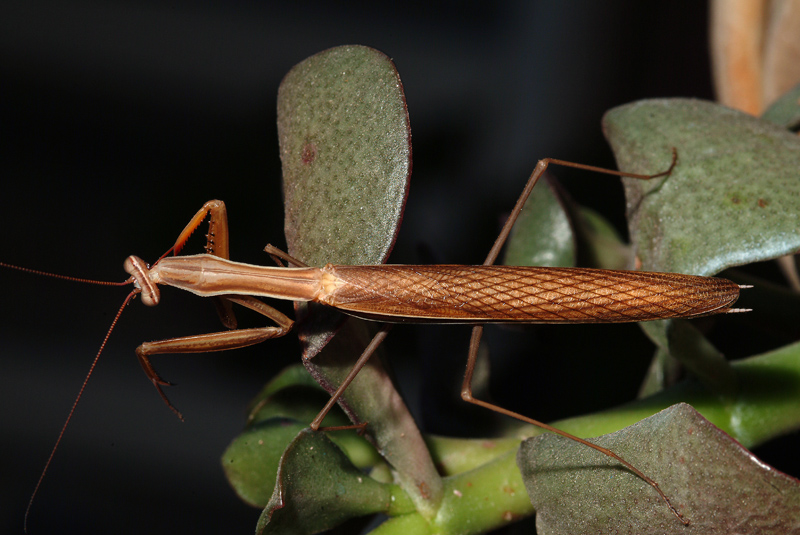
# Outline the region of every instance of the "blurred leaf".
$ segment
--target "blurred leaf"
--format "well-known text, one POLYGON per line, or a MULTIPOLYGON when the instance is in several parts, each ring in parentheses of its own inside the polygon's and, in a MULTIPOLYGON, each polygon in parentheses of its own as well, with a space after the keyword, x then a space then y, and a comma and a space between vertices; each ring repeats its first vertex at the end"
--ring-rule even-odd
POLYGON ((770 105, 768 109, 762 114, 761 118, 789 130, 797 130, 800 126, 800 83, 770 105))
POLYGON ((297 364, 286 367, 277 375, 271 379, 251 401, 248 406, 248 426, 275 416, 291 417, 299 421, 311 421, 319 411, 320 405, 313 398, 309 403, 308 398, 321 397, 323 406, 329 395, 316 383, 301 364, 297 364), (302 391, 303 400, 280 402, 274 403, 275 396, 288 397, 294 397, 292 393, 302 391), (310 403, 316 407, 316 412, 311 411, 305 406, 310 403), (269 406, 276 404, 285 407, 284 410, 269 406), (314 412, 309 419, 305 418, 310 412, 314 412), (319 396, 314 396, 313 391, 317 392, 319 396), (285 391, 289 391, 288 396, 285 391))
POLYGON ((658 347, 638 392, 638 398, 644 398, 654 394, 675 383, 679 377, 681 369, 680 363, 665 350, 658 347))
POLYGON ((576 265, 576 243, 570 220, 552 181, 545 175, 539 181, 527 200, 515 224, 509 237, 503 262, 506 265, 519 266, 571 267, 576 265))
MULTIPOLYGON (((735 394, 737 386, 734 372, 729 363, 721 352, 714 347, 688 320, 671 320, 642 323, 641 328, 662 351, 668 352, 669 357, 676 359, 683 364, 694 376, 705 384, 711 391, 723 396, 731 396, 735 394)), ((661 373, 670 373, 673 363, 667 358, 657 358, 665 368, 661 373)))
POLYGON ((286 449, 280 461, 275 489, 259 520, 256 532, 260 534, 274 533, 283 535, 317 533, 334 527, 348 519, 380 512, 398 514, 406 510, 413 511, 413 506, 395 485, 380 483, 365 475, 350 463, 346 456, 323 434, 307 430, 299 433, 295 439, 286 449))
POLYGON ((575 205, 575 212, 574 219, 581 250, 581 257, 586 256, 585 265, 602 269, 629 269, 631 261, 631 248, 622 239, 612 224, 600 214, 593 210, 582 206, 575 205))
MULTIPOLYGON (((269 382, 250 403, 246 428, 271 419, 290 419, 304 426, 315 418, 330 396, 309 374, 301 363, 286 368, 269 382)), ((372 445, 368 443, 364 437, 354 432, 333 432, 328 436, 338 447, 342 449, 353 464, 360 468, 373 468, 382 461, 372 445)), ((335 406, 328 414, 323 422, 324 427, 346 426, 351 423, 339 406, 335 406)), ((270 479, 277 468, 275 463, 273 471, 264 476, 270 479)))
POLYGON ((606 533, 787 533, 800 531, 800 486, 796 480, 764 464, 739 444, 707 421, 688 405, 678 404, 619 432, 597 438, 594 442, 617 453, 657 481, 673 503, 691 523, 685 527, 670 511, 657 493, 644 481, 611 459, 583 445, 552 434, 542 435, 525 441, 520 448, 518 460, 533 505, 537 512, 537 529, 540 534, 601 532, 606 533))
POLYGON ((710 0, 709 41, 714 87, 718 100, 726 105, 755 115, 762 109, 763 45, 768 24, 765 19, 769 18, 766 7, 772 3, 765 0, 732 3, 727 0, 710 0))
POLYGON ((773 124, 709 102, 685 99, 645 100, 616 108, 606 114, 603 121, 605 134, 613 148, 620 170, 638 173, 655 173, 668 166, 671 147, 677 147, 678 163, 670 177, 648 181, 624 178, 628 210, 629 228, 636 255, 641 259, 643 269, 707 275, 712 275, 729 267, 773 258, 800 250, 800 139, 773 124))
POLYGON ((532 192, 510 234, 503 261, 504 265, 531 266, 567 267, 581 265, 609 269, 624 269, 629 267, 631 252, 612 225, 597 212, 577 204, 559 187, 558 183, 545 174, 532 192))
POLYGON ((780 1, 774 2, 765 0, 763 4, 769 10, 767 24, 760 46, 763 57, 763 70, 762 79, 764 108, 778 98, 800 81, 800 3, 793 1, 780 1))
MULTIPOLYGON (((247 426, 275 417, 291 418, 299 422, 309 422, 314 419, 329 398, 329 394, 312 378, 302 364, 295 364, 287 367, 269 381, 249 404, 247 426)), ((338 410, 333 410, 326 418, 324 423, 331 426, 344 425, 348 423, 346 417, 338 410)))

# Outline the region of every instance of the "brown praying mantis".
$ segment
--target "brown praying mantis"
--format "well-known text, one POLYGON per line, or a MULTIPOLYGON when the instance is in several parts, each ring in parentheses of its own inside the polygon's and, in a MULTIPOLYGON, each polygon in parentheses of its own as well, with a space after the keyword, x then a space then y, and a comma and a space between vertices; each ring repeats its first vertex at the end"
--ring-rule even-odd
MULTIPOLYGON (((247 346, 288 334, 295 322, 258 298, 263 297, 297 301, 310 301, 327 305, 353 316, 385 323, 357 360, 352 369, 310 425, 315 430, 390 331, 390 324, 408 322, 472 324, 473 328, 461 396, 466 401, 574 440, 616 460, 651 486, 681 522, 689 524, 655 480, 612 451, 528 417, 473 397, 472 380, 484 323, 610 323, 635 322, 674 318, 692 318, 712 314, 744 311, 732 308, 742 287, 725 279, 680 274, 571 268, 494 266, 496 259, 534 186, 550 164, 643 180, 670 175, 678 158, 674 148, 672 162, 668 170, 654 175, 630 174, 551 158, 539 161, 495 242, 482 265, 384 265, 311 267, 271 246, 266 249, 278 266, 257 266, 230 261, 226 207, 222 201, 208 201, 183 229, 173 246, 152 267, 136 256, 127 257, 124 266, 130 278, 123 283, 135 286, 112 321, 112 330, 126 304, 138 294, 145 305, 154 306, 160 302, 159 285, 173 286, 204 297, 213 297, 226 331, 144 343, 135 350, 140 363, 167 406, 182 419, 161 388, 171 384, 160 377, 149 360, 155 354, 219 351, 247 346), (276 325, 237 330, 232 304, 242 305, 270 319, 276 325), (205 255, 177 256, 189 237, 208 217, 209 229, 205 255)), ((93 369, 93 364, 75 401, 31 497, 25 518, 93 369)), ((43 273, 1 263, 2 266, 47 275, 43 273)), ((94 362, 103 350, 108 333, 94 362)))

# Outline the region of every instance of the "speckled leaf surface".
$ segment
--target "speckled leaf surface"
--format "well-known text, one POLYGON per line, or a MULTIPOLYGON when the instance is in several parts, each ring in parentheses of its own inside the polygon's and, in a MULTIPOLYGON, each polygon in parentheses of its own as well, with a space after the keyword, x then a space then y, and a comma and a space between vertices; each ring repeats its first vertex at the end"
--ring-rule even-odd
MULTIPOLYGON (((339 264, 379 264, 385 261, 393 245, 402 216, 411 170, 410 125, 401 81, 393 62, 381 52, 365 46, 341 46, 318 53, 295 66, 282 81, 278 96, 278 124, 285 210, 285 231, 289 254, 310 265, 339 264)), ((343 320, 340 314, 304 305, 296 306, 298 329, 305 358, 312 358, 326 345, 343 320)))
POLYGON ((649 181, 624 179, 631 239, 643 269, 709 275, 717 273, 729 267, 777 257, 800 250, 800 138, 771 123, 706 101, 685 99, 643 100, 613 109, 603 119, 604 132, 612 147, 621 170, 637 173, 655 173, 669 165, 671 147, 678 148, 678 163, 670 177, 649 181))
POLYGON ((800 482, 764 464, 730 437, 712 425, 687 404, 678 404, 618 432, 596 438, 595 442, 621 455, 655 480, 690 523, 686 527, 675 517, 652 487, 614 461, 587 447, 555 435, 547 434, 532 438, 522 444, 517 459, 533 505, 537 512, 537 529, 540 534, 611 533, 637 534, 641 533, 712 534, 744 533, 761 534, 797 533, 800 528, 800 482))
POLYGON ((278 125, 285 203, 285 231, 290 254, 310 265, 338 264, 377 264, 385 260, 393 244, 404 206, 411 169, 410 127, 401 81, 392 61, 381 52, 362 46, 343 46, 321 52, 296 65, 281 82, 278 98, 278 125))
MULTIPOLYGON (((376 264, 384 262, 394 242, 404 206, 411 167, 410 128, 402 85, 393 63, 382 53, 364 46, 342 46, 316 54, 294 67, 282 81, 278 98, 278 124, 286 211, 285 230, 290 254, 309 265, 340 264, 376 264)), ((339 402, 353 422, 370 422, 368 432, 419 509, 432 515, 441 497, 441 482, 416 425, 378 360, 374 357, 361 371, 339 402)), ((370 339, 352 318, 342 327, 339 314, 298 306, 298 332, 304 347, 304 365, 319 384, 331 393, 338 386, 370 339), (339 336, 330 338, 340 328, 339 336)))

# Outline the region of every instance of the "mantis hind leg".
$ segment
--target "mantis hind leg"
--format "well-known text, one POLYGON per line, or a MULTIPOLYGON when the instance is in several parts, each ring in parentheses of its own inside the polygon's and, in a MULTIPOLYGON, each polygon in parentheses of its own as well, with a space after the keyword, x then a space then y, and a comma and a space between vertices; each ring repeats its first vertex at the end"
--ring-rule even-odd
MULTIPOLYGON (((361 355, 326 404, 311 423, 310 427, 315 430, 320 429, 323 420, 340 398, 386 337, 392 328, 392 324, 383 324, 380 329, 374 336, 361 355)), ((365 428, 368 422, 359 423, 351 426, 330 427, 322 429, 329 430, 336 430, 357 429, 362 432, 365 428)))
MULTIPOLYGON (((496 405, 474 398, 472 392, 472 380, 483 330, 483 325, 473 327, 470 343, 468 358, 461 394, 462 400, 482 407, 576 441, 616 460, 655 489, 675 516, 685 525, 689 523, 673 505, 655 480, 651 479, 630 463, 612 451, 538 421, 496 405)), ((666 171, 653 175, 641 175, 621 172, 553 159, 545 159, 538 162, 524 189, 485 260, 483 265, 493 265, 506 241, 525 203, 539 179, 550 164, 558 165, 607 174, 647 180, 653 178, 667 176, 672 172, 677 160, 677 151, 673 149, 672 163, 666 171)))
MULTIPOLYGON (((333 393, 328 401, 311 423, 310 427, 314 430, 336 431, 345 430, 357 430, 363 434, 368 422, 344 426, 326 427, 321 427, 323 420, 340 398, 386 337, 391 329, 391 324, 384 324, 374 336, 348 374, 333 393)), ((283 262, 296 267, 308 267, 307 265, 283 251, 268 243, 265 249, 278 266, 284 267, 283 262)))

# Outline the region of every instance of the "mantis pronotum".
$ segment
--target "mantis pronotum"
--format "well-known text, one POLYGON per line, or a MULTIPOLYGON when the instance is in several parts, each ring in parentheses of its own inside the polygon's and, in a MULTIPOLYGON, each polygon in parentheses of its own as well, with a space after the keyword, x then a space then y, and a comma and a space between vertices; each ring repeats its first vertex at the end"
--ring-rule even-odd
MULTIPOLYGON (((277 326, 227 331, 145 343, 136 349, 139 362, 167 405, 180 416, 161 388, 169 384, 158 375, 150 361, 150 355, 166 353, 188 353, 223 350, 246 346, 288 334, 294 322, 256 297, 319 302, 357 317, 389 323, 420 322, 474 324, 462 393, 464 400, 575 440, 613 458, 651 485, 681 522, 688 523, 653 479, 613 452, 541 422, 473 397, 471 383, 484 323, 606 323, 633 322, 672 318, 691 318, 710 314, 741 311, 731 307, 738 297, 740 286, 724 279, 677 274, 569 268, 493 266, 528 196, 549 163, 624 177, 647 179, 669 175, 676 161, 675 153, 669 170, 655 175, 635 175, 552 159, 540 160, 482 266, 436 265, 394 265, 310 267, 270 246, 267 250, 279 265, 271 268, 229 261, 227 215, 222 201, 209 201, 192 218, 169 251, 150 267, 134 255, 124 262, 134 288, 124 304, 137 294, 147 306, 159 304, 159 284, 180 288, 198 295, 217 298, 219 314, 225 326, 234 326, 232 302, 251 309, 271 319, 277 326), (206 254, 190 256, 166 256, 178 253, 190 235, 208 216, 210 228, 206 254), (293 265, 285 268, 281 260, 293 265)), ((311 424, 315 430, 388 333, 390 327, 384 326, 358 359, 354 367, 311 424)), ((52 452, 35 489, 34 496, 52 459, 52 452)), ((62 429, 53 452, 64 434, 62 429)))

